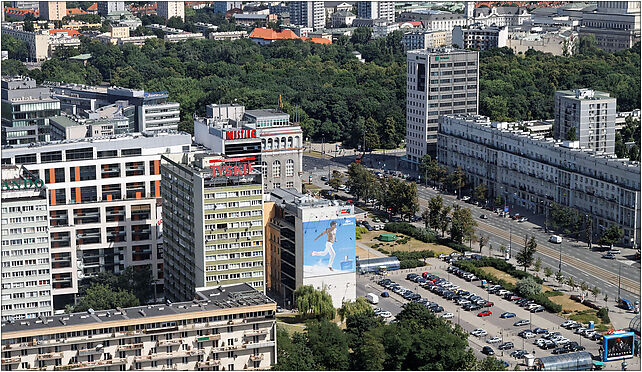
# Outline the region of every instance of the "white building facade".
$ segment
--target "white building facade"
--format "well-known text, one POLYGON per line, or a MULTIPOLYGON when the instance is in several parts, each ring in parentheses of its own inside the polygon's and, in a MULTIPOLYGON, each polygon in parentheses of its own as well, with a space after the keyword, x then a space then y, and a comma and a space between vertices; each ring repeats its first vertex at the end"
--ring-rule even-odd
POLYGON ((316 29, 324 28, 326 21, 325 10, 323 1, 292 1, 288 3, 290 18, 290 24, 295 25, 309 27, 316 29))
POLYGON ((359 1, 357 4, 357 17, 360 19, 382 19, 388 22, 395 22, 395 1, 359 1))
POLYGON ((486 184, 491 196, 502 196, 511 205, 519 205, 537 213, 544 214, 552 203, 574 208, 591 218, 593 231, 596 235, 614 223, 625 231, 621 243, 629 246, 640 245, 640 163, 603 155, 597 155, 594 151, 579 148, 577 142, 559 141, 539 135, 533 135, 518 129, 518 123, 492 123, 486 116, 454 115, 440 117, 439 148, 439 162, 451 170, 460 167, 467 173, 470 182, 476 185, 482 183, 486 184))
POLYGON ((162 17, 168 20, 173 17, 177 17, 184 21, 185 20, 184 1, 157 1, 157 14, 162 17))
POLYGON ((507 45, 508 33, 507 27, 486 26, 482 24, 475 24, 473 25, 463 27, 459 26, 454 27, 452 33, 452 44, 464 49, 470 49, 487 50, 493 48, 500 48, 507 45))

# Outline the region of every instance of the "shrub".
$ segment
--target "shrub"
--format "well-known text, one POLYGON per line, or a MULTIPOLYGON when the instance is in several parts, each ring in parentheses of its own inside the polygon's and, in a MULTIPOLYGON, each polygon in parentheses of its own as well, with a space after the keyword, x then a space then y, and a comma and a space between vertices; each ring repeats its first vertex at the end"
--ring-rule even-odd
POLYGON ((563 293, 559 291, 549 291, 544 293, 545 296, 550 297, 561 296, 563 293))
POLYGON ((541 285, 534 280, 533 277, 526 277, 517 282, 516 287, 518 293, 523 296, 527 297, 539 294, 541 291, 541 285))
POLYGON ((359 227, 356 227, 356 239, 361 239, 362 235, 363 234, 368 232, 367 228, 361 226, 357 226, 359 227))
POLYGON ((604 323, 610 323, 610 319, 608 313, 608 309, 604 307, 603 307, 598 310, 597 315, 602 321, 604 323))
POLYGON ((389 223, 386 223, 384 229, 387 231, 395 233, 400 233, 414 238, 425 243, 431 243, 436 241, 436 235, 434 231, 428 229, 422 228, 418 228, 406 222, 393 222, 389 223))
POLYGON ((406 259, 404 260, 400 260, 400 269, 409 269, 423 266, 425 265, 423 261, 418 260, 414 259, 406 259))

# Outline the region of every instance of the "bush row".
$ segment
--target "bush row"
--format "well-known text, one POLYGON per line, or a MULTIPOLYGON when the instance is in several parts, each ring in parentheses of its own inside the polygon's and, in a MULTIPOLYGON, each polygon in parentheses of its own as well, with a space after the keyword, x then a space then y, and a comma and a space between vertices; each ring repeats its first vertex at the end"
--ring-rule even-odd
POLYGON ((533 278, 537 283, 541 284, 543 283, 543 279, 526 272, 518 269, 512 264, 508 262, 503 259, 488 257, 484 257, 480 260, 476 261, 475 265, 479 267, 489 266, 506 273, 518 279, 523 279, 529 277, 533 278))
POLYGON ((400 269, 411 269, 413 268, 425 266, 424 262, 420 260, 412 259, 408 259, 406 260, 400 260, 400 269))
POLYGON ((438 244, 444 245, 450 247, 450 248, 462 253, 467 251, 471 251, 471 249, 467 246, 463 244, 455 242, 450 239, 446 238, 441 238, 437 239, 438 244))
POLYGON ((389 222, 391 223, 386 223, 384 229, 387 231, 394 233, 401 233, 412 237, 416 239, 425 243, 431 243, 436 241, 435 233, 432 230, 423 228, 418 228, 406 222, 389 222))
POLYGON ((401 261, 404 260, 421 260, 427 258, 435 257, 436 255, 434 251, 428 250, 424 250, 420 251, 414 251, 410 252, 404 251, 393 251, 390 255, 395 256, 401 261))

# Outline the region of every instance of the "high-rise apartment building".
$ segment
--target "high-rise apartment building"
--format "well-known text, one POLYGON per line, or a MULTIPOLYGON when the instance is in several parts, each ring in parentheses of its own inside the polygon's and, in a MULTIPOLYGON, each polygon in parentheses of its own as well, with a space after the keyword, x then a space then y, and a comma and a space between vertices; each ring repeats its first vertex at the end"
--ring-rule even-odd
POLYGON ((157 14, 162 17, 168 20, 173 17, 177 17, 184 21, 185 17, 184 2, 182 1, 157 1, 157 14))
POLYGON ((265 274, 270 277, 271 289, 282 296, 286 300, 285 306, 295 305, 294 290, 303 285, 311 285, 318 289, 325 289, 332 298, 334 307, 339 309, 344 301, 354 301, 356 297, 356 239, 355 234, 356 224, 353 205, 344 202, 319 199, 303 194, 291 189, 275 189, 269 195, 269 201, 274 204, 266 229, 266 240, 271 250, 265 254, 269 259, 270 271, 265 274))
POLYGON ((90 138, 38 144, 34 146, 21 145, 2 149, 2 164, 7 165, 23 166, 46 183, 49 209, 49 235, 52 263, 52 280, 55 309, 59 309, 72 302, 78 291, 78 281, 87 276, 106 271, 117 273, 129 266, 148 266, 153 273, 157 286, 157 294, 161 294, 163 287, 163 247, 161 209, 160 172, 161 154, 189 152, 192 137, 185 133, 170 132, 153 134, 132 134, 98 138, 90 138))
POLYGON ((293 188, 301 192, 302 159, 303 153, 303 133, 300 126, 290 121, 290 114, 274 109, 247 110, 241 105, 219 105, 213 104, 207 106, 207 118, 196 118, 194 122, 195 142, 203 145, 219 153, 231 156, 242 154, 260 156, 264 182, 266 192, 275 188, 293 188), (260 147, 254 149, 252 145, 256 138, 260 139, 260 147))
POLYGON ((409 50, 444 47, 452 45, 452 36, 451 32, 445 31, 435 31, 428 29, 416 29, 404 33, 401 41, 406 51, 409 50))
POLYGON ((324 27, 326 22, 324 3, 323 1, 292 1, 288 2, 290 17, 290 24, 314 28, 315 30, 324 27))
POLYGON ((3 145, 16 145, 50 140, 50 133, 49 118, 60 114, 60 101, 52 96, 47 88, 37 87, 35 80, 27 77, 3 77, 1 84, 2 125, 1 136, 3 145))
POLYGON ((98 12, 100 15, 105 17, 109 14, 115 12, 121 12, 125 11, 125 5, 124 1, 97 1, 98 12))
POLYGON ((395 1, 359 1, 357 4, 357 18, 362 19, 383 19, 388 22, 395 22, 395 1))
POLYGON ((507 46, 508 34, 508 29, 505 27, 489 26, 479 23, 467 26, 455 26, 452 31, 452 44, 463 49, 470 49, 487 50, 493 48, 499 48, 507 46))
POLYGON ((52 265, 58 265, 57 256, 49 254, 48 207, 44 181, 14 165, 2 165, 2 219, 1 223, 2 235, 2 287, 1 291, 2 301, 2 321, 12 320, 34 319, 40 316, 51 316, 53 311, 51 275, 52 265))
POLYGON ((615 148, 615 142, 616 98, 610 97, 608 93, 596 91, 589 89, 577 89, 573 91, 558 91, 555 95, 555 114, 554 137, 559 140, 566 140, 579 141, 579 146, 607 154, 614 154, 615 148))
MULTIPOLYGON (((173 211, 164 215, 163 221, 165 273, 165 296, 173 301, 190 300, 198 287, 214 287, 245 283, 264 293, 263 201, 263 192, 261 172, 258 168, 260 163, 256 157, 239 154, 233 158, 201 151, 163 156, 161 168, 163 209, 173 211)), ((257 138, 255 146, 261 146, 257 138)))
POLYGON ((436 154, 438 123, 439 116, 454 114, 476 114, 478 110, 478 102, 479 56, 478 52, 447 48, 416 50, 407 52, 407 66, 406 141, 406 159, 412 167, 417 167, 424 155, 429 154, 434 158, 436 154))
POLYGON ((66 1, 39 1, 39 18, 49 20, 62 20, 67 14, 66 1))
POLYGON ((220 289, 201 289, 187 302, 111 309, 59 315, 2 323, 2 370, 99 370, 103 371, 160 370, 202 371, 207 370, 269 370, 276 362, 276 328, 275 321, 276 303, 244 283, 220 289))

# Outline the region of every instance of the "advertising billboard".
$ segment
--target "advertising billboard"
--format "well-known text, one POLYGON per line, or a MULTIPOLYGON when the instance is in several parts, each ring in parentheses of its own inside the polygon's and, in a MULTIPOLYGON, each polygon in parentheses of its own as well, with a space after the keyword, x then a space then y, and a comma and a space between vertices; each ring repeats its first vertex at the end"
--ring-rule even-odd
POLYGON ((620 332, 609 335, 603 335, 603 344, 602 349, 604 362, 629 358, 632 358, 634 353, 634 347, 635 337, 633 332, 620 332))
POLYGON ((356 239, 355 235, 356 225, 355 217, 336 217, 338 218, 316 221, 310 221, 302 223, 303 233, 303 269, 304 277, 314 277, 350 273, 354 273, 356 269, 355 263, 356 247, 356 239))

